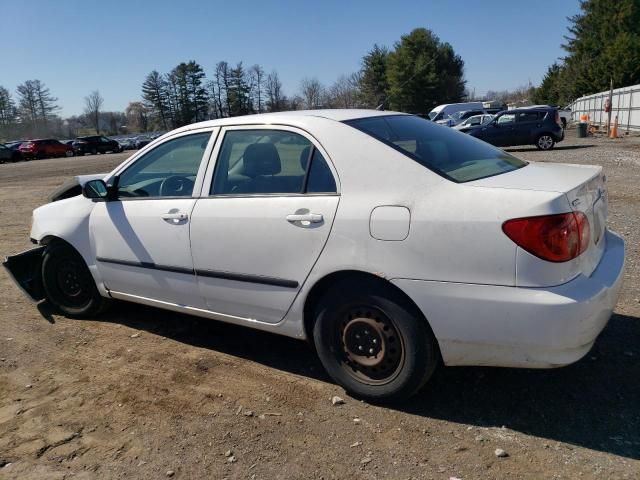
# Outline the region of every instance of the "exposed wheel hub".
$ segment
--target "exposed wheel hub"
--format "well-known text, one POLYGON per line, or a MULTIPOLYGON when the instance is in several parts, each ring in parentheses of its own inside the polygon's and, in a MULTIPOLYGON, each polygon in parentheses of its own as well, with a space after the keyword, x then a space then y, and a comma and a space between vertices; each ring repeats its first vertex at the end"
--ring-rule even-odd
POLYGON ((396 375, 403 361, 404 353, 402 342, 392 321, 382 312, 368 308, 357 308, 349 311, 341 322, 340 339, 342 346, 342 360, 345 370, 360 381, 369 384, 383 384, 392 380, 396 375))
POLYGON ((372 366, 379 364, 383 359, 385 352, 385 346, 380 325, 372 319, 368 318, 355 318, 348 323, 344 330, 343 337, 343 341, 351 357, 357 362, 363 365, 372 366))

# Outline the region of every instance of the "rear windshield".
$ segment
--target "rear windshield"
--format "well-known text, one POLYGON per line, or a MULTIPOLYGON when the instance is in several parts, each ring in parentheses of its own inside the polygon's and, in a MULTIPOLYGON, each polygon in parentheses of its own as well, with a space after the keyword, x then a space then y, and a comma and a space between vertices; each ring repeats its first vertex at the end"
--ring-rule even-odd
POLYGON ((528 164, 503 151, 475 138, 457 131, 411 115, 391 115, 356 119, 343 122, 388 145, 442 176, 458 183, 471 181, 504 173, 523 167, 528 164))

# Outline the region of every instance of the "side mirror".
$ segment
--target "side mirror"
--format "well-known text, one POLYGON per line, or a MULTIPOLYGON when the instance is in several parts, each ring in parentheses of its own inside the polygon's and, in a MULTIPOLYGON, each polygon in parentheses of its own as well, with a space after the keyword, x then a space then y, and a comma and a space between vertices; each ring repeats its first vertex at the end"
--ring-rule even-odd
POLYGON ((97 179, 89 181, 83 185, 82 192, 83 196, 87 198, 91 199, 95 201, 107 201, 109 198, 109 189, 103 180, 97 179))

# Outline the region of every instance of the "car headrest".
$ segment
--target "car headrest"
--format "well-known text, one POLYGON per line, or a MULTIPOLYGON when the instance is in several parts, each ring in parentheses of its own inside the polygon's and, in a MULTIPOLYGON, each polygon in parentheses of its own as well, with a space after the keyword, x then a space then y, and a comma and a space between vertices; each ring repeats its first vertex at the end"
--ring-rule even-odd
POLYGON ((247 146, 244 152, 243 159, 243 174, 251 178, 255 177, 269 175, 275 175, 281 172, 281 162, 280 157, 276 148, 272 143, 255 143, 247 146))
POLYGON ((302 170, 306 172, 307 167, 309 160, 309 156, 311 148, 311 146, 306 146, 302 151, 299 157, 300 167, 301 165, 302 170))

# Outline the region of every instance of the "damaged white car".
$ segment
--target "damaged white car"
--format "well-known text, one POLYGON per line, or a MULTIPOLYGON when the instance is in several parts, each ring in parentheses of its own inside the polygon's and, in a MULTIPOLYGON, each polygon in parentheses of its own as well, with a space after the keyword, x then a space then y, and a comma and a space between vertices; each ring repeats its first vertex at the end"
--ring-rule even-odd
POLYGON ((321 361, 334 380, 355 396, 376 400, 404 399, 417 391, 440 365, 486 365, 512 367, 555 367, 575 362, 586 354, 609 319, 617 300, 624 267, 624 241, 606 228, 607 198, 605 177, 600 167, 525 162, 474 138, 411 115, 365 110, 318 110, 237 117, 204 122, 177 129, 152 142, 109 174, 81 178, 57 192, 52 202, 34 210, 31 239, 39 248, 7 258, 5 265, 22 289, 36 301, 46 299, 67 316, 88 317, 99 314, 111 299, 126 300, 313 341, 321 361))

